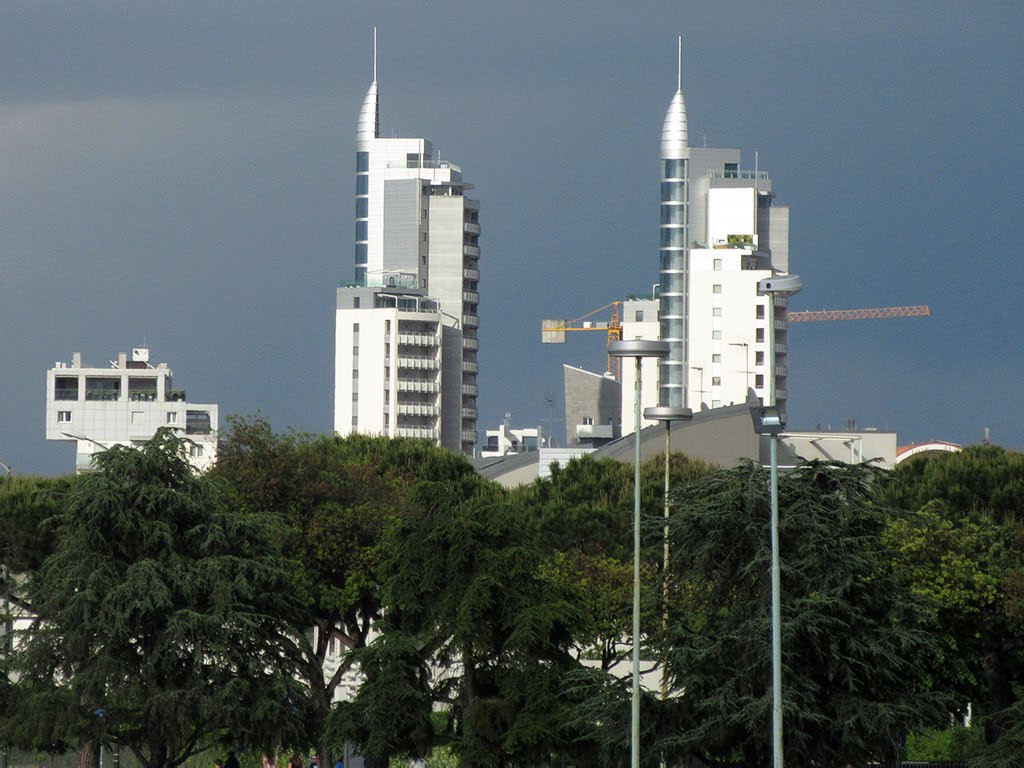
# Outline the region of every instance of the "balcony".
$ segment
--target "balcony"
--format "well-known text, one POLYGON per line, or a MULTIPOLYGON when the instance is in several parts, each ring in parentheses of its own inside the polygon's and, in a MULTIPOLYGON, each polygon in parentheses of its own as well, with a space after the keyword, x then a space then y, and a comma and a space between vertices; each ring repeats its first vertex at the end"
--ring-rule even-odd
POLYGON ((119 400, 120 395, 119 391, 106 389, 87 389, 85 391, 85 399, 88 401, 115 401, 119 400))
POLYGON ((462 298, 463 298, 463 302, 471 304, 479 304, 479 293, 475 291, 463 291, 462 298))
POLYGON ((463 419, 472 420, 476 420, 478 417, 478 409, 474 408, 467 408, 465 407, 461 409, 461 415, 463 419))
POLYGON ((479 340, 474 338, 463 338, 463 349, 468 350, 474 351, 479 349, 479 340))
POLYGON ((462 369, 464 373, 475 374, 479 372, 479 365, 477 362, 469 361, 463 361, 462 365, 462 369))
POLYGON ((168 390, 165 397, 167 402, 186 402, 186 390, 168 390))
POLYGON ((397 389, 399 392, 416 393, 437 393, 440 388, 438 384, 432 381, 410 380, 403 380, 399 379, 397 383, 397 389))
POLYGON ((416 370, 435 370, 439 367, 437 359, 432 357, 399 356, 397 360, 398 367, 401 368, 416 370))
POLYGON ((129 392, 129 400, 139 402, 155 402, 157 398, 157 392, 154 390, 150 391, 139 391, 129 392))
POLYGON ((431 347, 436 347, 438 343, 437 335, 422 333, 398 333, 398 343, 403 345, 431 347))
POLYGON ((439 412, 438 406, 434 405, 418 403, 400 403, 397 406, 397 414, 404 416, 436 417, 439 412))
POLYGON ((464 221, 464 232, 469 234, 478 235, 482 232, 479 223, 464 221))
POLYGON ((478 397, 479 390, 478 386, 473 384, 462 384, 462 394, 466 396, 474 397, 478 397))
POLYGON ((463 245, 463 251, 464 255, 475 258, 479 258, 480 254, 480 250, 479 246, 473 245, 463 245))
POLYGON ((397 427, 395 431, 397 436, 402 437, 433 440, 437 440, 437 430, 429 427, 397 427))
POLYGON ((478 269, 472 268, 465 268, 463 271, 463 278, 467 280, 476 281, 480 280, 480 273, 478 269))
POLYGON ((477 440, 477 433, 472 430, 462 430, 461 435, 461 439, 463 443, 468 443, 475 444, 477 440))
POLYGON ((479 316, 474 314, 462 314, 463 325, 466 327, 472 327, 474 328, 479 327, 479 316))
POLYGON ((587 424, 581 424, 576 426, 576 434, 578 439, 612 439, 614 433, 612 425, 608 424, 599 425, 587 424))

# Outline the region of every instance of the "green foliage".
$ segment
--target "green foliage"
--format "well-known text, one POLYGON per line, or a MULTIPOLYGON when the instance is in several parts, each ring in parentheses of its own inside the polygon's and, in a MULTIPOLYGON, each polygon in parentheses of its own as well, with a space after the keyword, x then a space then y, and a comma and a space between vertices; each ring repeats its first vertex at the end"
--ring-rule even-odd
MULTIPOLYGON (((869 490, 878 473, 869 467, 811 463, 780 477, 780 530, 785 741, 787 758, 795 764, 836 765, 894 754, 893 737, 902 730, 942 721, 948 711, 949 698, 929 688, 936 645, 925 630, 926 615, 903 576, 890 567, 890 555, 883 538, 891 511, 874 503, 869 490)), ((684 727, 661 743, 671 754, 697 753, 707 758, 742 759, 747 765, 765 765, 770 759, 770 554, 768 472, 750 463, 716 473, 675 493, 671 535, 672 550, 686 555, 672 559, 672 578, 685 587, 685 600, 672 607, 669 646, 663 650, 674 689, 686 692, 677 705, 684 727)))
POLYGON ((476 494, 466 499, 430 494, 423 496, 419 514, 402 520, 385 571, 384 591, 389 608, 384 632, 398 631, 415 638, 424 660, 448 671, 435 685, 433 700, 447 704, 453 712, 453 745, 465 767, 504 765, 510 760, 544 760, 562 728, 565 708, 559 693, 563 673, 575 665, 569 653, 572 627, 580 620, 579 608, 560 585, 542 576, 544 557, 528 526, 525 510, 498 487, 479 480, 476 494))
POLYGON ((291 610, 285 564, 271 552, 265 522, 231 508, 221 484, 192 472, 184 441, 163 430, 142 448, 114 447, 96 457, 97 471, 75 478, 63 496, 63 509, 57 517, 59 543, 28 584, 28 596, 37 617, 18 654, 20 681, 4 720, 5 732, 17 742, 49 750, 58 744, 113 739, 129 747, 143 765, 158 768, 177 765, 229 733, 234 741, 264 747, 297 735, 288 701, 301 695, 294 682, 294 649, 282 618, 291 610))
MULTIPOLYGON (((331 675, 325 676, 323 664, 333 640, 349 652, 366 647, 372 626, 383 618, 385 603, 381 593, 381 570, 394 544, 394 532, 404 519, 417 515, 436 498, 457 500, 473 494, 479 481, 467 459, 422 441, 352 435, 344 437, 273 433, 266 421, 259 418, 234 418, 220 448, 215 474, 228 482, 242 507, 256 514, 271 514, 282 520, 277 537, 281 549, 290 557, 293 588, 302 606, 287 618, 296 632, 303 632, 303 677, 310 691, 307 715, 322 761, 329 762, 339 734, 357 734, 381 748, 394 746, 385 734, 390 724, 371 717, 373 726, 346 713, 331 713, 334 692, 356 655, 349 653, 331 675), (309 627, 316 627, 317 633, 305 633, 309 627)), ((367 668, 383 680, 396 671, 394 653, 367 659, 367 668)), ((416 739, 410 731, 404 750, 416 751, 416 739)), ((377 710, 367 707, 363 713, 367 718, 377 710)), ((376 683, 365 686, 368 697, 376 683)))
POLYGON ((36 570, 55 545, 54 529, 46 523, 57 514, 60 508, 60 500, 70 484, 70 478, 48 478, 21 476, 0 477, 0 564, 4 565, 10 573, 24 573, 36 570))
POLYGON ((1018 748, 1016 724, 1020 708, 1020 688, 1024 683, 1024 521, 1024 455, 989 446, 975 446, 958 453, 918 458, 900 465, 882 484, 881 496, 911 513, 891 526, 890 541, 899 551, 899 565, 911 578, 916 592, 931 601, 945 648, 945 675, 957 689, 962 702, 973 701, 978 719, 984 726, 989 757, 1018 748))
POLYGON ((928 729, 918 733, 911 733, 907 735, 906 761, 948 761, 965 762, 978 753, 983 740, 982 729, 954 726, 944 729, 928 729))

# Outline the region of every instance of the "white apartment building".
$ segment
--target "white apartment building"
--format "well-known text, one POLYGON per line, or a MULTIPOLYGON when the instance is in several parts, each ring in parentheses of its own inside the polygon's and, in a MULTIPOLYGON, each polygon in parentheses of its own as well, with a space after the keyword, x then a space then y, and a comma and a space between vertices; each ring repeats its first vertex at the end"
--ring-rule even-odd
POLYGON ((184 390, 173 389, 172 371, 166 363, 150 364, 148 347, 135 347, 130 355, 122 353, 106 367, 83 365, 80 353, 74 353, 71 363, 59 362, 47 372, 46 439, 68 441, 76 443, 76 472, 90 470, 95 455, 115 445, 138 445, 152 438, 160 427, 178 429, 189 441, 190 460, 197 469, 204 470, 212 466, 216 458, 218 418, 218 406, 214 404, 189 404, 184 390))
POLYGON ((442 359, 444 323, 435 301, 417 294, 394 292, 365 288, 339 289, 336 332, 335 430, 340 434, 355 432, 427 439, 438 442, 442 433, 443 372, 442 359))
MULTIPOLYGON (((335 432, 426 436, 445 447, 471 455, 476 444, 479 304, 479 203, 464 194, 473 187, 463 181, 460 167, 436 157, 430 141, 420 138, 382 138, 379 134, 379 106, 375 64, 374 79, 366 95, 357 123, 355 191, 355 280, 337 290, 335 432), (382 322, 413 323, 418 328, 422 320, 403 316, 386 318, 376 310, 398 309, 403 302, 416 304, 415 314, 433 313, 436 330, 437 391, 432 415, 397 401, 397 389, 369 394, 369 371, 383 371, 398 350, 382 322), (357 324, 360 335, 359 369, 353 369, 349 341, 357 324), (356 313, 372 310, 374 314, 361 320, 356 313)), ((380 381, 398 381, 396 371, 380 374, 380 381)), ((435 356, 424 348, 422 358, 435 356)))

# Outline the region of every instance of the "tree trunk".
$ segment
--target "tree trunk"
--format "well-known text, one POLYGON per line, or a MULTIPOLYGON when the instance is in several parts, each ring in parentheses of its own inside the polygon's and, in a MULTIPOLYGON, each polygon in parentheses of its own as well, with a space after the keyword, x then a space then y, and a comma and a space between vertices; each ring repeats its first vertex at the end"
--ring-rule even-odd
POLYGON ((999 721, 1001 713, 1015 702, 1011 683, 1005 669, 1003 650, 997 642, 985 642, 984 673, 987 687, 989 715, 985 720, 985 740, 987 744, 995 743, 1006 727, 999 721))
POLYGON ((91 738, 82 743, 77 752, 75 762, 75 768, 99 768, 100 764, 100 741, 95 738, 91 738))

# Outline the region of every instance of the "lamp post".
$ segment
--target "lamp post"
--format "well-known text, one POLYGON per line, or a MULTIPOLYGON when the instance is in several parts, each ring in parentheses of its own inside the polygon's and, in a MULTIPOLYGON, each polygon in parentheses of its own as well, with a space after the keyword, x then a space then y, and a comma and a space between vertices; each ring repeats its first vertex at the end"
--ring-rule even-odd
POLYGON ((776 403, 775 308, 775 297, 790 297, 802 289, 802 281, 796 274, 760 279, 757 287, 758 295, 768 295, 768 353, 769 361, 768 402, 766 406, 754 408, 752 412, 756 433, 769 435, 770 444, 771 549, 772 662, 772 722, 773 768, 784 768, 783 739, 781 640, 781 598, 779 552, 778 469, 778 436, 784 428, 784 419, 776 403))
MULTIPOLYGON (((669 542, 669 523, 670 511, 669 504, 670 482, 671 427, 672 421, 687 421, 692 419, 692 410, 688 408, 666 406, 648 407, 644 412, 644 418, 663 422, 665 426, 664 483, 663 536, 663 596, 664 604, 662 618, 662 629, 666 632, 668 624, 668 604, 669 592, 668 573, 670 549, 669 542)), ((661 693, 663 699, 667 697, 667 668, 663 662, 662 670, 661 693)))
POLYGON ((632 654, 631 752, 631 768, 639 768, 640 656, 640 465, 641 443, 640 439, 641 423, 641 364, 644 357, 660 359, 667 358, 669 351, 669 342, 637 339, 613 341, 608 346, 608 353, 610 357, 635 359, 635 395, 634 399, 635 427, 634 504, 634 546, 632 654))
POLYGON ((699 406, 703 407, 704 381, 704 367, 695 365, 690 365, 690 369, 697 370, 700 372, 700 385, 698 401, 699 406))
POLYGON ((749 361, 749 342, 730 342, 728 346, 741 346, 744 348, 745 360, 745 381, 744 390, 746 391, 749 387, 750 368, 749 361))

